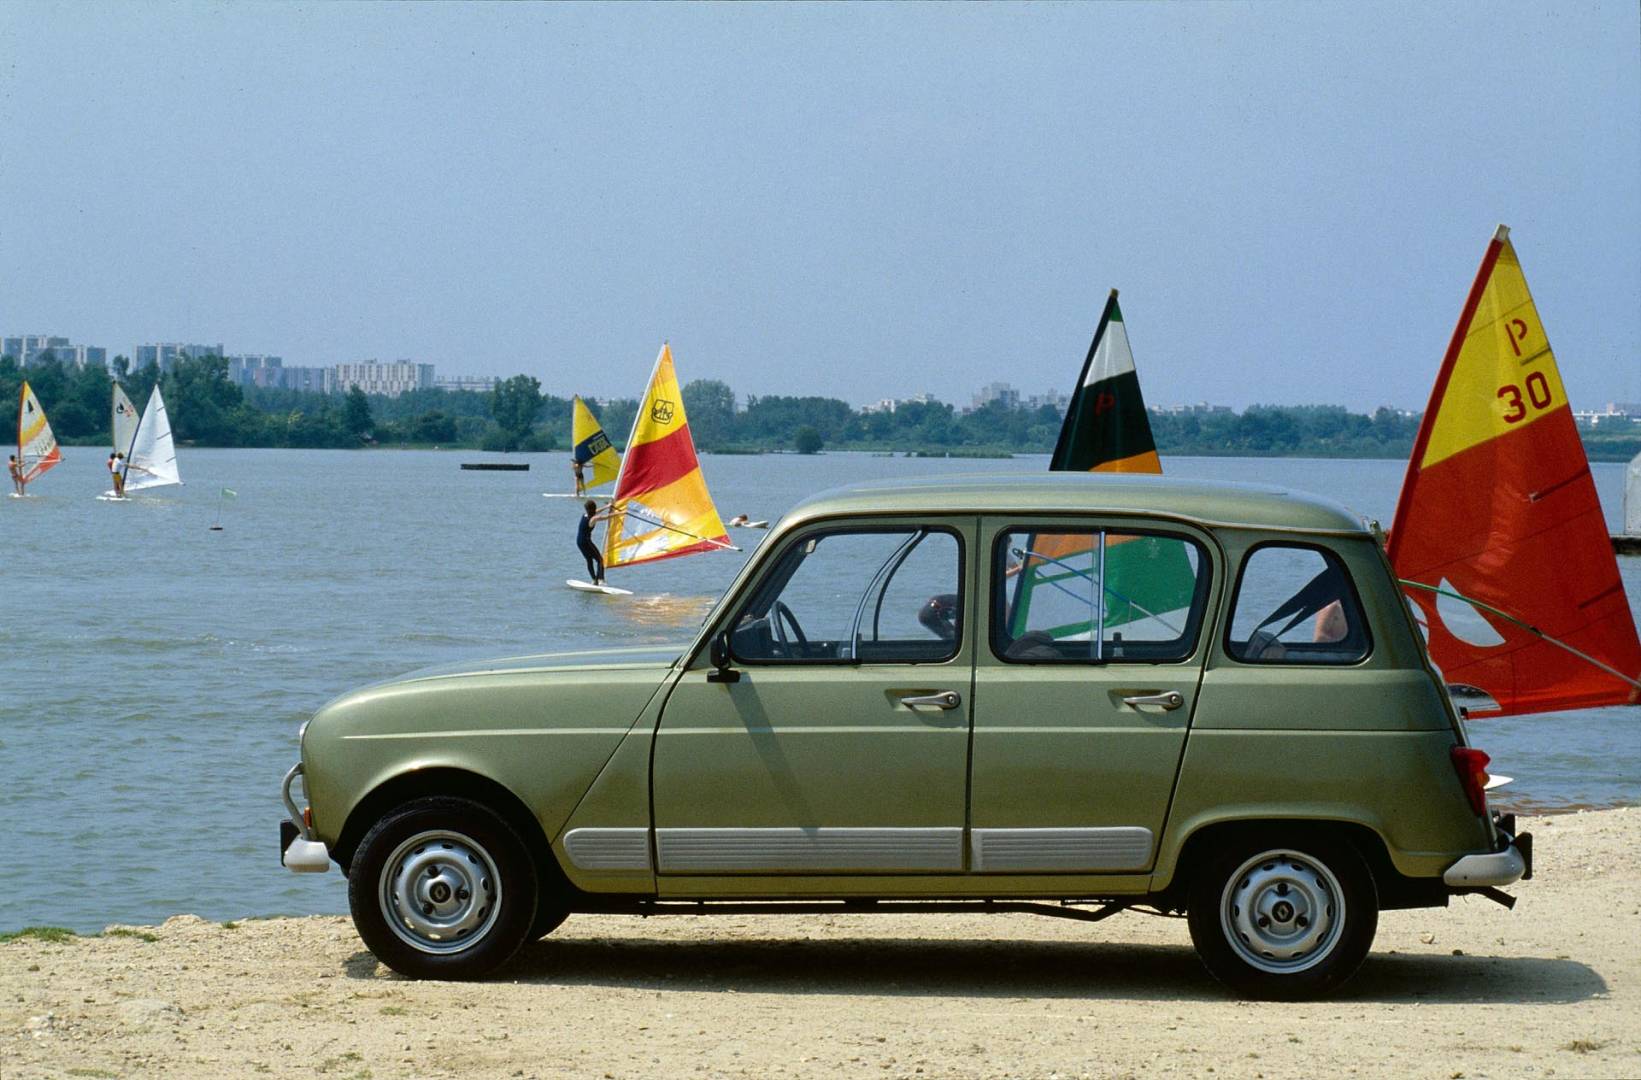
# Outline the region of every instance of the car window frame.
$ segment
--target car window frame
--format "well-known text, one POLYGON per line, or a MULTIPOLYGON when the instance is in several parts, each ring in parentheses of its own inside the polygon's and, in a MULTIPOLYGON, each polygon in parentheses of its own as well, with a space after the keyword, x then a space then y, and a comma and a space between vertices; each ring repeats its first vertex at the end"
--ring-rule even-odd
MULTIPOLYGON (((768 558, 767 567, 744 591, 745 599, 734 607, 718 632, 726 635, 729 659, 735 664, 750 667, 797 667, 930 666, 951 664, 962 656, 969 630, 967 545, 963 529, 951 524, 930 522, 923 519, 914 519, 901 523, 880 523, 857 525, 839 522, 823 523, 799 531, 785 540, 779 550, 768 558), (957 632, 951 643, 951 653, 936 659, 880 659, 862 660, 856 657, 780 658, 746 658, 734 652, 734 628, 761 593, 768 579, 779 571, 795 546, 830 535, 878 533, 913 534, 920 531, 950 535, 957 543, 957 632)), ((780 587, 785 588, 792 578, 789 574, 780 587)))
POLYGON ((1300 668, 1347 668, 1365 665, 1373 657, 1376 644, 1367 610, 1347 560, 1336 550, 1323 543, 1285 539, 1269 539, 1257 542, 1243 551, 1239 560, 1232 590, 1226 610, 1220 646, 1228 662, 1247 666, 1276 666, 1300 668), (1248 659, 1239 655, 1231 635, 1248 566, 1259 551, 1273 547, 1281 547, 1317 551, 1324 560, 1333 560, 1343 577, 1360 618, 1362 633, 1365 640, 1362 655, 1348 660, 1290 660, 1286 657, 1269 659, 1248 659))
POLYGON ((1116 664, 1154 667, 1192 664, 1202 651, 1206 628, 1211 620, 1214 561, 1210 542, 1199 536, 1162 526, 1153 528, 1149 520, 1142 522, 1118 522, 1095 524, 1074 524, 1063 521, 1012 522, 998 526, 992 541, 990 595, 988 599, 988 646, 997 662, 1012 665, 1031 665, 1104 667, 1116 664), (1130 656, 1029 658, 1005 656, 1006 644, 1000 637, 1006 618, 1006 602, 997 586, 1004 580, 1003 548, 1007 537, 1023 531, 1038 533, 1125 535, 1177 540, 1197 548, 1201 568, 1192 602, 1194 618, 1188 647, 1182 656, 1173 658, 1151 659, 1130 656))

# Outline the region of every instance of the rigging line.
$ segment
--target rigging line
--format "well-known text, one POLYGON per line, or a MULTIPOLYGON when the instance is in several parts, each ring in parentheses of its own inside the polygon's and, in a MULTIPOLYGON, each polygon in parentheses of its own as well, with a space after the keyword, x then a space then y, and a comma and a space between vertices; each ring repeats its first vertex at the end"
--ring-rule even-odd
MULTIPOLYGON (((1103 591, 1141 611, 1148 617, 1155 619, 1168 629, 1178 634, 1182 631, 1159 614, 1150 610, 1106 583, 1100 582, 1103 591)), ((1053 557, 1027 549, 1015 548, 1011 552, 1020 557, 1031 556, 1062 567, 1070 574, 1093 581, 1093 576, 1053 557)), ((1080 602, 1084 598, 1059 583, 1059 579, 1041 578, 1045 583, 1053 585, 1080 602)))
POLYGON ((702 541, 723 548, 739 552, 743 549, 727 542, 703 536, 669 524, 628 508, 623 508, 619 513, 636 518, 640 521, 702 541))
POLYGON ((1641 689, 1641 679, 1629 676, 1600 660, 1548 634, 1517 617, 1494 606, 1449 590, 1406 579, 1398 579, 1398 583, 1405 587, 1417 589, 1452 598, 1493 614, 1570 653, 1637 689, 1641 689))

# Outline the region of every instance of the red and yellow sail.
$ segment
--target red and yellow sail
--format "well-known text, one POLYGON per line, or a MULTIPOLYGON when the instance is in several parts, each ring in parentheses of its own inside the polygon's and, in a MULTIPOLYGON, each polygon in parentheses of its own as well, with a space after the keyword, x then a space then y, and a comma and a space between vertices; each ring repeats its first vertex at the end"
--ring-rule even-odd
POLYGON ((1399 577, 1423 587, 1407 589, 1428 627, 1430 654, 1449 684, 1479 688, 1496 702, 1502 715, 1630 703, 1640 701, 1641 648, 1582 444, 1551 349, 1506 228, 1501 226, 1490 244, 1447 351, 1417 438, 1394 520, 1388 555, 1399 577))
POLYGON ((31 481, 62 461, 58 444, 37 398, 28 383, 24 381, 21 387, 18 417, 18 460, 25 482, 31 481))
POLYGON ((604 544, 606 567, 631 565, 721 548, 732 548, 724 525, 711 499, 691 436, 669 346, 664 343, 644 394, 621 463, 604 544))

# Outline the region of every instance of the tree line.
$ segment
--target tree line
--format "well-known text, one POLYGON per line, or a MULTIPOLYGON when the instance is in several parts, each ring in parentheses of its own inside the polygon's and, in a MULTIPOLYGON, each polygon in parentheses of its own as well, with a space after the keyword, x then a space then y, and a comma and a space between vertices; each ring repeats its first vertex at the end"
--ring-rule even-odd
MULTIPOLYGON (((207 446, 337 448, 385 445, 462 447, 501 451, 567 450, 571 442, 571 398, 543 392, 538 379, 522 374, 500 382, 491 392, 416 390, 393 397, 366 394, 358 388, 336 394, 241 386, 227 379, 227 361, 221 357, 183 358, 163 374, 153 365, 132 371, 124 357, 117 357, 112 368, 134 402, 143 409, 153 386, 160 385, 177 439, 207 446)), ((696 446, 708 452, 814 452, 830 449, 964 455, 1049 452, 1056 441, 1063 415, 1056 406, 1012 406, 996 401, 966 413, 942 402, 904 402, 891 411, 856 409, 843 400, 818 396, 750 395, 742 406, 731 387, 719 380, 694 380, 681 389, 696 446)), ((1255 406, 1238 413, 1153 413, 1149 418, 1159 452, 1192 455, 1407 457, 1421 417, 1385 408, 1363 415, 1338 406, 1255 406)), ((60 363, 48 354, 22 369, 12 357, 0 357, 0 401, 14 401, 25 376, 34 387, 60 439, 69 443, 105 443, 110 437, 109 372, 60 363)), ((1641 433, 1584 433, 1592 458, 1623 461, 1641 450, 1641 433)), ((637 412, 637 399, 617 399, 594 407, 613 442, 623 444, 637 412)))

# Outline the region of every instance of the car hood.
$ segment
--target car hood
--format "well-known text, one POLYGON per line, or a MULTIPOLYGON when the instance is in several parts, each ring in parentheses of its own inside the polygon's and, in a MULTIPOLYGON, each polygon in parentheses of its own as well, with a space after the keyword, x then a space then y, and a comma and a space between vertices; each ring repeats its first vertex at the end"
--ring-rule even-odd
POLYGON ((688 647, 688 643, 673 644, 559 652, 461 662, 424 668, 390 680, 396 683, 416 680, 478 675, 560 670, 591 670, 621 668, 644 668, 666 669, 674 665, 688 647))

